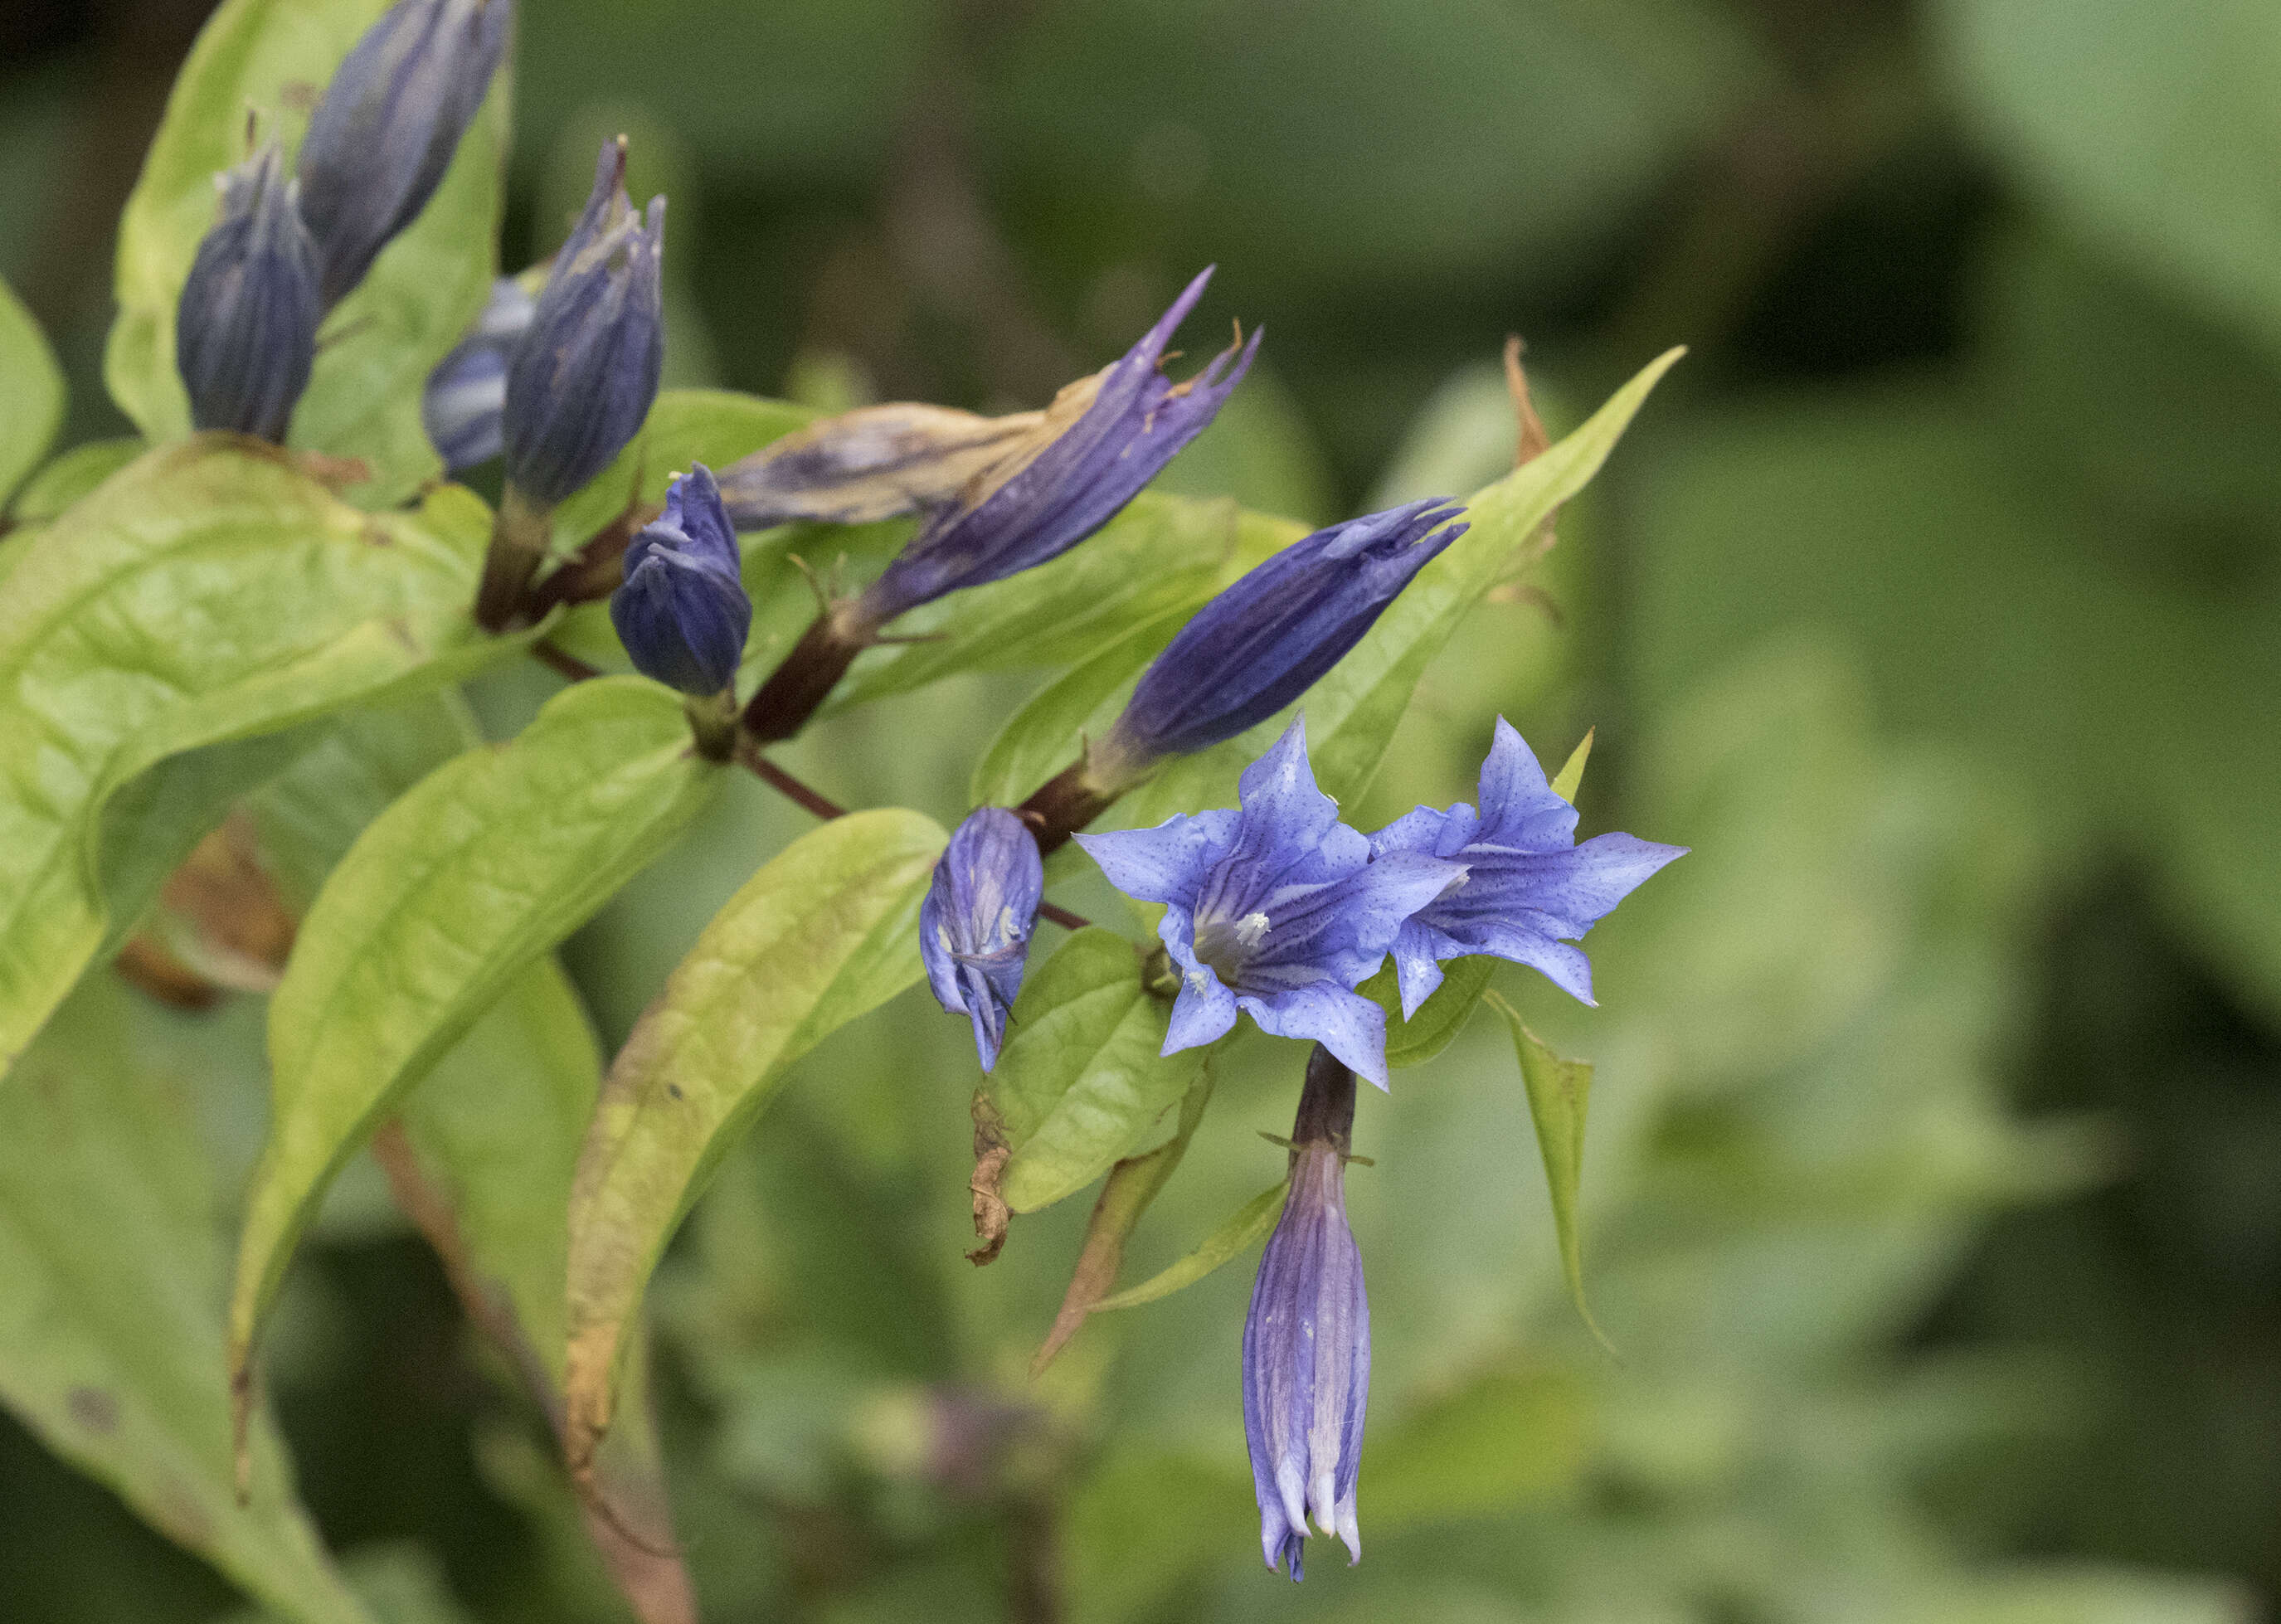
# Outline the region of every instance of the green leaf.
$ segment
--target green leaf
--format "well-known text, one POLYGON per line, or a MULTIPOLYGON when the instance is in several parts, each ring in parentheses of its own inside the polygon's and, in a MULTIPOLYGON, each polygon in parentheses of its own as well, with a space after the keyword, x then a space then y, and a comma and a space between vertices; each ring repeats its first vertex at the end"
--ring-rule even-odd
POLYGON ((1495 961, 1486 956, 1459 958, 1444 965, 1444 980, 1410 1019, 1403 1019, 1396 970, 1391 960, 1356 990, 1378 1003, 1387 1013, 1387 1063, 1397 1069, 1419 1065, 1438 1056, 1460 1032, 1472 1016, 1488 986, 1495 961))
POLYGON ((1578 1313, 1604 1347, 1607 1342, 1589 1311, 1583 1289, 1578 1210, 1587 1110, 1593 1071, 1591 1063, 1563 1060, 1524 1025, 1517 1011, 1496 993, 1483 995, 1509 1025, 1522 1074, 1547 1178, 1564 1276, 1578 1313))
POLYGON ((332 873, 311 909, 269 1011, 273 1110, 270 1134, 249 1196, 230 1320, 233 1365, 243 1367, 298 1238, 332 1177, 405 1090, 418 1081, 525 969, 579 925, 711 802, 726 769, 694 755, 678 700, 644 678, 599 678, 561 692, 510 746, 471 750, 430 775, 367 827, 332 873))
MULTIPOLYGON (((388 0, 226 0, 204 27, 175 82, 164 118, 120 220, 114 286, 120 309, 108 341, 104 375, 115 401, 148 438, 165 441, 189 431, 188 402, 174 364, 176 305, 198 244, 215 216, 214 174, 244 157, 248 110, 295 147, 306 120, 291 110, 327 81, 356 39, 384 10, 388 0)), ((481 310, 494 275, 511 75, 502 73, 427 208, 381 255, 364 282, 328 317, 310 385, 295 414, 290 438, 295 447, 364 460, 374 477, 354 490, 359 501, 376 508, 400 500, 441 470, 420 421, 420 398, 426 376, 481 310)))
POLYGON ((4 504, 20 481, 42 460, 60 424, 66 401, 65 382, 60 368, 36 323, 4 282, 0 282, 0 504, 4 504))
POLYGON ((108 977, 93 979, 63 1008, 0 1096, 0 1401, 61 1457, 110 1486, 141 1516, 177 1543, 205 1558, 280 1615, 308 1624, 371 1624, 343 1585, 293 1495, 286 1453, 265 1411, 251 1427, 251 1496, 242 1507, 233 1489, 227 1372, 219 1305, 224 1258, 200 1137, 179 1080, 151 1068, 138 1052, 135 1001, 108 977))
POLYGON ((947 836, 931 819, 902 809, 879 809, 842 816, 800 838, 764 866, 721 909, 637 1025, 607 1076, 579 1166, 570 1211, 568 1455, 581 1470, 612 1422, 614 1378, 648 1280, 666 1244, 723 1153, 770 1100, 790 1065, 823 1039, 919 979, 916 914, 947 836))
POLYGON ((1015 805, 1075 760, 1086 739, 1100 737, 1114 723, 1142 672, 1209 597, 1280 549, 1306 534, 1303 524, 1240 510, 1234 548, 1215 583, 1149 620, 1143 621, 1042 687, 1009 719, 972 773, 969 796, 975 805, 1015 805))
MULTIPOLYGON (((1468 500, 1470 529, 1420 572, 1359 643, 1295 707, 1306 720, 1311 760, 1319 785, 1335 799, 1351 805, 1365 792, 1422 675, 1468 613, 1526 551, 1545 519, 1592 479, 1658 381, 1684 352, 1674 348, 1644 367, 1577 430, 1468 500)), ((1176 812, 1233 805, 1239 775, 1288 723, 1280 716, 1234 739, 1179 762, 1119 802, 1103 826, 1146 828, 1176 812)))
POLYGON ((130 464, 148 448, 138 437, 123 437, 90 442, 59 454, 33 474, 16 495, 7 512, 18 524, 38 524, 52 521, 121 468, 130 464))
POLYGON ((1209 597, 1235 545, 1238 509, 1227 500, 1203 502, 1143 492, 1101 532, 1050 563, 921 606, 892 623, 892 635, 933 638, 867 650, 824 709, 826 714, 925 684, 957 672, 1056 663, 1082 657, 1142 623, 1209 597))
POLYGON ((17 1053, 73 982, 106 933, 97 851, 105 804, 142 772, 187 749, 269 733, 347 706, 394 698, 452 681, 522 645, 477 632, 467 613, 489 526, 482 504, 457 486, 439 489, 415 512, 366 515, 336 500, 278 455, 229 437, 203 437, 150 452, 42 532, 8 577, 11 613, 0 629, 0 1057, 17 1053))
POLYGON ((1142 987, 1133 943, 1111 931, 1093 926, 1076 932, 1028 977, 1016 1004, 1008 1040, 985 1087, 1001 1115, 1010 1155, 1000 1191, 1016 1213, 1040 1210, 1085 1187, 1136 1148, 1189 1091, 1204 1061, 1202 1048, 1163 1057, 1169 1009, 1142 987))
POLYGON ((1550 785, 1553 793, 1574 805, 1592 749, 1597 730, 1589 728, 1550 785))
POLYGON ((819 414, 798 404, 721 390, 677 389, 660 391, 639 432, 605 471, 558 507, 553 518, 556 545, 573 548, 616 518, 630 500, 661 505, 671 477, 700 461, 716 471, 813 421, 819 414))
POLYGON ((1153 1302, 1193 1285, 1261 1241, 1275 1227, 1289 1185, 1287 1179, 1262 1192, 1233 1214, 1194 1251, 1145 1282, 1098 1301, 1093 1307, 1095 1312, 1129 1308, 1153 1302))

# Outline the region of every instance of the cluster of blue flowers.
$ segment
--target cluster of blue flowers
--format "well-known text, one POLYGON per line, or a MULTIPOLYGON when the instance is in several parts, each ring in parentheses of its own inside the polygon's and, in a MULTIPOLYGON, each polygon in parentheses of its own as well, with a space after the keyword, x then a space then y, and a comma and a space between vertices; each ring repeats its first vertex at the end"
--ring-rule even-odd
MULTIPOLYGON (((1371 835, 1349 827, 1312 776, 1303 715, 1241 774, 1238 807, 1174 816, 1155 828, 1085 834, 1086 825, 1169 761, 1232 739, 1286 710, 1359 642, 1406 585, 1466 530, 1456 505, 1431 499, 1326 527, 1275 553, 1203 607, 1140 677, 1117 723, 1020 808, 980 808, 952 836, 919 915, 921 958, 939 1002, 969 1019, 983 1070, 995 1066, 1018 997, 1051 850, 1073 837, 1123 893, 1164 909, 1158 933, 1176 981, 1164 1052, 1215 1043, 1247 1012, 1263 1032, 1310 1042, 1284 1213, 1264 1256, 1243 1337, 1244 1410, 1267 1562, 1300 1577, 1309 1523, 1359 1552, 1355 1486, 1370 1372, 1367 1299, 1342 1197, 1357 1077, 1387 1087, 1386 1012, 1357 989, 1393 958, 1405 1019, 1434 991, 1450 958, 1483 955, 1532 967, 1589 1004, 1591 971, 1576 941, 1680 849, 1612 833, 1577 844, 1575 816, 1516 731, 1500 717, 1473 805, 1419 808, 1371 835)), ((996 419, 902 403, 823 421, 722 471, 694 466, 672 480, 662 511, 632 510, 544 584, 556 602, 609 595, 612 622, 636 669, 685 695, 699 748, 721 758, 793 736, 888 624, 920 605, 1049 562, 1101 530, 1217 414, 1258 352, 1256 331, 1177 384, 1161 368, 1176 330, 1205 291, 1207 267, 1121 359, 1065 388, 1046 410, 996 419), (917 514, 913 538, 867 588, 824 605, 806 635, 738 710, 737 686, 752 621, 736 531, 796 518, 851 522, 917 514)), ((220 214, 200 246, 178 308, 178 358, 197 425, 282 440, 311 371, 319 325, 429 201, 483 101, 509 33, 511 0, 399 0, 350 52, 318 105, 292 177, 274 139, 220 179, 220 214)), ((499 282, 481 318, 429 377, 423 413, 429 437, 453 471, 499 456, 506 482, 476 615, 494 630, 545 611, 531 584, 547 553, 549 513, 605 469, 639 430, 659 389, 663 198, 637 212, 625 192, 623 138, 603 145, 588 204, 552 264, 499 282)))

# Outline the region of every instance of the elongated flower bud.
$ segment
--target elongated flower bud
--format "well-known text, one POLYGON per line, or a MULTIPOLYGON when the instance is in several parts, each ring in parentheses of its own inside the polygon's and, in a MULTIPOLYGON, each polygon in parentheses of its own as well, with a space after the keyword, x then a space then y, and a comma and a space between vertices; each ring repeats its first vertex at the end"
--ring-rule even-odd
POLYGON ((856 409, 814 422, 738 460, 720 475, 724 503, 740 530, 754 530, 800 519, 854 525, 945 507, 984 469, 1026 446, 1047 416, 1040 411, 990 418, 952 408, 913 403, 893 403, 856 409))
POLYGON ((638 533, 624 554, 622 584, 610 600, 612 621, 638 671, 696 698, 718 694, 732 684, 749 631, 753 608, 741 583, 739 551, 709 470, 700 464, 671 481, 661 517, 638 533))
POLYGON ((1042 864, 1030 831, 1011 812, 986 806, 962 822, 938 863, 919 919, 922 958, 933 992, 945 1011, 969 1015, 983 1071, 992 1071, 1003 1040, 1004 1028, 1024 976, 1028 945, 1043 888, 1042 864))
POLYGON ((977 476, 955 503, 933 517, 860 600, 855 619, 873 627, 953 591, 988 583, 1048 561, 1101 529, 1210 421, 1249 367, 1260 336, 1223 352, 1197 377, 1175 386, 1157 370, 1175 329, 1201 297, 1211 270, 1195 277, 1167 312, 1125 356, 1097 374, 1067 386, 1023 444, 977 476))
POLYGON ((1339 1536, 1354 1561, 1360 1559, 1357 1491, 1371 1363, 1368 1310, 1359 1252, 1347 1222, 1342 1187, 1357 1093, 1354 1075, 1318 1045, 1311 1053, 1291 1140, 1289 1187, 1283 1215, 1264 1253, 1243 1334, 1242 1379, 1246 1431, 1266 1565, 1300 1581, 1310 1514, 1319 1532, 1339 1536))
POLYGON ((329 310, 360 282, 383 248, 419 214, 441 182, 462 136, 480 108, 511 31, 512 0, 400 0, 367 31, 337 69, 312 117, 298 160, 304 213, 317 247, 322 305, 329 310))
POLYGON ((603 144, 591 199, 560 253, 507 371, 502 431, 507 480, 535 507, 551 508, 599 475, 640 429, 657 391, 662 359, 661 260, 664 198, 653 198, 645 217, 632 210, 622 186, 626 149, 622 138, 603 144))
POLYGON ((428 437, 450 471, 455 474, 500 455, 503 443, 502 420, 509 357, 532 321, 537 301, 522 278, 498 278, 483 313, 459 344, 430 373, 422 394, 422 421, 428 437))
POLYGON ((1463 509, 1432 498, 1320 530, 1274 554, 1211 600, 1185 626, 1144 674, 1124 715, 1095 752, 1104 774, 1131 777, 1161 756, 1197 752, 1253 727, 1298 698, 1356 645, 1418 571, 1469 527, 1445 523, 1463 509))
POLYGON ((219 175, 220 214, 200 244, 177 306, 176 354, 195 428, 233 430, 282 444, 292 411, 311 377, 320 313, 315 254, 296 203, 297 185, 285 175, 279 149, 274 139, 242 164, 219 175))

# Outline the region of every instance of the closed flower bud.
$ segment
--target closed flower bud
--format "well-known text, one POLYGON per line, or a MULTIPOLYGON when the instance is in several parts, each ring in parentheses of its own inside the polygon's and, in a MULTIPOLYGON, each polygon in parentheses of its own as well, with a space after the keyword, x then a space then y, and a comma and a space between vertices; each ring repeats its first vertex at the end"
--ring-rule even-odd
POLYGON ((671 482, 661 517, 639 531, 625 551, 622 584, 611 599, 610 617, 634 665, 641 673, 692 697, 715 696, 731 685, 749 633, 753 606, 741 583, 739 551, 710 472, 700 463, 671 482))
POLYGON ((921 955, 932 988, 945 1011, 969 1015, 982 1070, 992 1071, 1003 1041, 1005 1026, 1023 978, 1029 941, 1043 889, 1042 862, 1028 829, 1010 811, 985 806, 963 821, 937 865, 919 918, 921 955))
POLYGON ((720 475, 724 503, 740 530, 762 529, 799 520, 851 524, 870 522, 948 505, 977 475, 1022 446, 1046 420, 1041 411, 990 418, 955 409, 914 403, 893 403, 856 409, 814 422, 738 460, 720 475))
POLYGON ((1144 674, 1124 715, 1094 751, 1094 777, 1129 780, 1160 756, 1196 752, 1242 732, 1295 700, 1358 642, 1414 575, 1469 527, 1445 523, 1463 510, 1430 499, 1320 530, 1274 554, 1211 600, 1185 626, 1144 674))
POLYGON ((1176 386, 1158 371, 1171 335, 1202 295, 1211 271, 1196 277, 1155 326, 1120 360, 1065 388, 1040 422, 1013 450, 976 476, 955 503, 939 511, 860 600, 853 618, 869 627, 882 625, 904 611, 957 590, 995 581, 1050 561, 1101 529, 1210 421, 1248 369, 1260 336, 1221 353, 1199 375, 1176 386))
POLYGON ((1241 1343, 1244 1414, 1265 1563, 1300 1581, 1310 1514, 1318 1531, 1341 1538, 1352 1561, 1360 1559, 1357 1489, 1372 1358, 1368 1310, 1359 1253, 1346 1218, 1342 1189, 1355 1102, 1355 1076, 1319 1046, 1311 1056, 1290 1147, 1290 1181, 1284 1212, 1264 1252, 1241 1343))
POLYGON ((537 302, 522 278, 498 278, 483 313, 459 344, 430 373, 422 394, 422 421, 431 444, 453 474, 500 455, 508 358, 532 321, 537 302))
POLYGON ((507 480, 536 508, 551 508, 602 472, 639 429, 657 393, 663 351, 660 267, 664 198, 653 198, 646 217, 633 211, 622 187, 626 151, 622 139, 604 143, 592 193, 578 222, 558 255, 529 328, 509 361, 502 429, 507 480))
POLYGON ((234 430, 282 444, 295 406, 310 379, 320 314, 315 254, 274 141, 218 178, 220 214, 200 244, 177 306, 176 354, 195 428, 234 430))
POLYGON ((298 160, 304 213, 317 246, 322 305, 329 310, 361 282, 383 248, 419 214, 442 180, 458 144, 482 104, 509 35, 512 0, 399 0, 368 29, 340 65, 314 112, 298 160))

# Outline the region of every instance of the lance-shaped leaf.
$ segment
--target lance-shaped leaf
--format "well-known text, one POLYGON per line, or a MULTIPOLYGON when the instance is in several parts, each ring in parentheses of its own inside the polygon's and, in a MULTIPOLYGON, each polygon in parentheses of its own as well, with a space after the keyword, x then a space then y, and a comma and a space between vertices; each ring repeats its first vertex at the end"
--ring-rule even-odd
MULTIPOLYGON (((1473 606, 1516 565, 1526 561, 1545 520, 1594 477, 1656 383, 1684 352, 1674 349, 1648 365, 1574 432, 1466 500, 1465 518, 1472 528, 1418 574, 1364 638, 1302 699, 1311 758, 1320 787, 1349 805, 1366 789, 1423 674, 1473 606)), ((1233 804, 1236 782, 1244 766, 1262 754, 1286 723, 1278 717, 1231 741, 1177 762, 1120 803, 1104 823, 1124 827, 1149 827, 1177 811, 1233 804)))
POLYGON ((1281 1212, 1288 1186, 1287 1178, 1262 1192, 1228 1218, 1196 1249, 1144 1282, 1094 1303, 1094 1311, 1122 1310, 1153 1302, 1193 1285, 1260 1242, 1272 1230, 1281 1212))
POLYGON ((0 503, 4 503, 19 482, 39 464, 60 424, 66 398, 64 379, 48 344, 31 316, 5 284, 0 282, 0 503))
POLYGON ((270 1011, 272 1126, 249 1197, 230 1316, 232 1368, 243 1377, 257 1332, 299 1233, 334 1174, 406 1088, 417 1082, 527 967, 578 926, 711 802, 725 769, 694 755, 678 700, 642 679, 606 677, 560 693, 510 746, 471 750, 430 775, 367 827, 326 882, 309 913, 270 1011))
POLYGON ((960 671, 1049 664, 1082 657, 1137 624, 1207 597, 1234 544, 1237 508, 1226 499, 1206 502, 1144 492, 1099 533, 1047 564, 923 605, 891 623, 893 636, 926 638, 875 648, 861 656, 824 714, 924 685, 960 671))
MULTIPOLYGON (((202 30, 175 81, 164 118, 120 220, 114 283, 119 309, 106 347, 105 380, 120 409, 151 440, 173 439, 189 430, 188 402, 175 365, 175 307, 200 239, 214 215, 213 174, 242 158, 249 108, 282 135, 298 136, 304 120, 287 114, 308 88, 321 86, 390 0, 224 0, 202 30)), ((420 402, 426 377, 483 306, 494 276, 509 93, 502 73, 429 205, 381 255, 366 281, 333 312, 323 330, 314 373, 293 419, 290 445, 365 462, 374 477, 354 489, 357 499, 374 507, 401 499, 442 469, 421 422, 420 402)))
POLYGON ((1163 1057, 1169 1007, 1144 989, 1134 945, 1112 931, 1089 927, 1075 933, 1029 976, 1016 1003, 1008 1040, 986 1087, 999 1112, 1009 1156, 1000 1191, 1014 1212, 1032 1212, 1075 1193, 1135 1150, 1191 1089, 1206 1051, 1194 1048, 1163 1057))
POLYGON ((574 1186, 570 1215, 567 1443, 574 1470, 584 1472, 613 1419, 615 1375, 647 1282, 666 1244, 723 1154, 773 1096, 790 1065, 828 1035, 920 978, 916 913, 947 834, 931 820, 909 811, 885 808, 840 816, 794 841, 742 886, 709 924, 636 1026, 607 1077, 574 1186))
POLYGON ((489 516, 471 494, 446 486, 414 513, 367 515, 339 503, 278 454, 232 439, 205 437, 150 452, 43 531, 7 578, 11 611, 0 623, 0 1061, 17 1053, 77 978, 105 936, 98 852, 104 807, 123 786, 167 757, 204 746, 275 732, 321 714, 441 685, 520 646, 476 632, 468 613, 489 516))
POLYGON ((1506 1022, 1514 1042, 1545 1171, 1565 1279, 1577 1311, 1595 1336, 1607 1346, 1606 1339, 1589 1311, 1582 1287, 1579 1209, 1586 1117, 1593 1071, 1591 1063, 1562 1059, 1526 1026, 1516 1010, 1497 994, 1488 993, 1485 999, 1506 1022))
POLYGON ((210 1561, 281 1617, 309 1624, 371 1624, 336 1576, 292 1490, 285 1452, 265 1411, 251 1426, 250 1496, 243 1505, 233 1489, 223 1329, 218 1309, 225 1255, 198 1132, 178 1079, 151 1070, 129 994, 112 978, 97 978, 67 1003, 0 1095, 0 1401, 58 1455, 112 1489, 152 1527, 210 1561))

